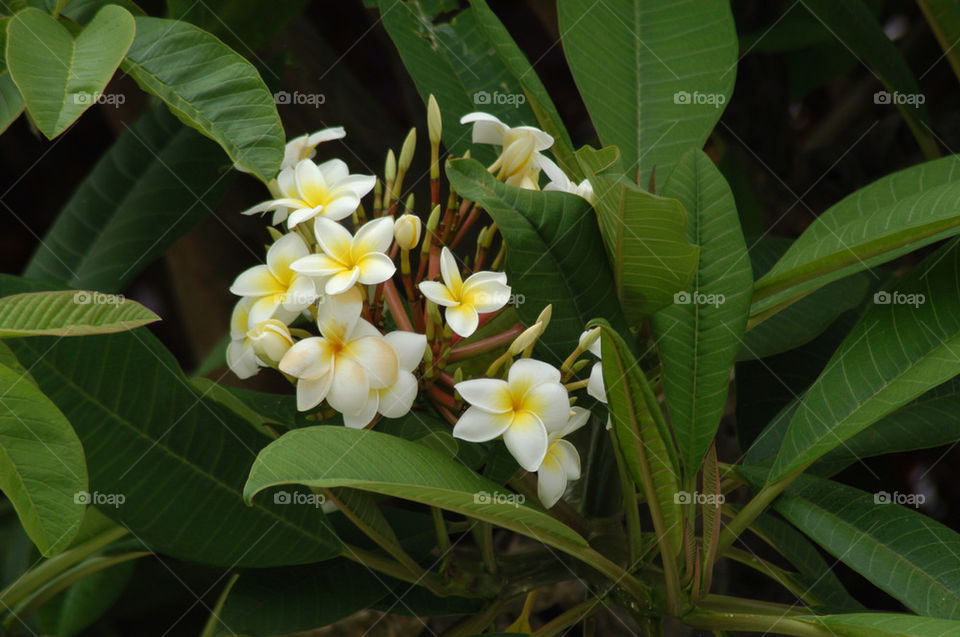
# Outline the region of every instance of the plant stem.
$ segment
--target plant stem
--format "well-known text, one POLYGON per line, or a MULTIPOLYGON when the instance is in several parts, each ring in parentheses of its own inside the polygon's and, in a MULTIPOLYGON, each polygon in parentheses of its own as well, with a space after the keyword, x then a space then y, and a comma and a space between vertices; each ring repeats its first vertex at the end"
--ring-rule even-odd
POLYGON ((460 621, 443 633, 443 637, 466 637, 476 635, 485 630, 496 618, 505 602, 505 600, 494 600, 494 601, 481 611, 460 621))
POLYGON ((553 637, 564 633, 567 629, 588 616, 596 610, 604 607, 599 600, 591 599, 580 603, 574 606, 550 621, 539 629, 534 632, 531 637, 553 637))
POLYGON ((239 577, 240 573, 234 573, 227 581, 219 596, 201 633, 200 637, 214 637, 217 627, 220 622, 219 617, 228 596, 239 577))
POLYGON ((449 356, 448 361, 453 362, 491 351, 510 344, 525 328, 519 322, 507 330, 498 334, 478 340, 468 344, 459 346, 452 349, 449 356))
POLYGON ((791 482, 805 470, 806 465, 777 481, 764 485, 760 490, 733 518, 722 530, 717 549, 717 554, 722 554, 753 521, 791 482))
POLYGON ((398 291, 392 279, 389 279, 383 285, 384 295, 391 314, 399 328, 404 331, 415 331, 410 319, 404 307, 398 291))
POLYGON ((833 637, 834 633, 825 627, 796 619, 775 615, 711 611, 698 609, 687 614, 681 619, 685 624, 698 628, 760 632, 767 634, 772 632, 799 637, 833 637))

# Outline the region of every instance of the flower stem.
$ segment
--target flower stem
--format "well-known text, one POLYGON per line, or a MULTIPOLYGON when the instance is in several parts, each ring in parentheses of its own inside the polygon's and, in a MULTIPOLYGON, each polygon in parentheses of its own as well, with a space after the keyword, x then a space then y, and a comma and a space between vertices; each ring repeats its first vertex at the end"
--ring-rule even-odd
POLYGON ((447 361, 453 362, 468 358, 494 350, 509 344, 524 330, 522 323, 518 322, 507 330, 498 334, 475 341, 471 343, 453 348, 447 361))
POLYGON ((414 328, 402 302, 393 280, 391 278, 382 284, 385 298, 391 314, 396 322, 398 327, 404 331, 415 332, 414 328))

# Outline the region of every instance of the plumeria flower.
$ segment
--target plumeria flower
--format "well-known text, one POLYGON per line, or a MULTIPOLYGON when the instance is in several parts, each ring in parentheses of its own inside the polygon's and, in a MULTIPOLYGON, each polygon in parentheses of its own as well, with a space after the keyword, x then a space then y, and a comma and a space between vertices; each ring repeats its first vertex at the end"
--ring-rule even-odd
POLYGON ((546 363, 529 358, 519 360, 511 366, 506 380, 484 378, 458 382, 455 389, 470 406, 459 419, 452 432, 455 437, 472 442, 485 442, 501 436, 511 454, 524 469, 532 472, 539 468, 547 452, 550 431, 561 430, 568 421, 570 409, 567 391, 561 383, 561 374, 557 369, 546 363))
POLYGON ((529 126, 510 127, 494 116, 484 112, 475 112, 462 116, 460 124, 473 123, 472 142, 495 145, 502 147, 501 156, 488 168, 508 184, 527 189, 539 189, 538 181, 541 168, 551 175, 563 172, 550 160, 541 153, 552 146, 554 140, 552 136, 542 130, 529 126))
POLYGON ((321 336, 302 339, 293 345, 281 359, 278 366, 281 371, 297 378, 297 406, 300 411, 310 410, 325 399, 330 406, 343 414, 357 415, 367 406, 371 389, 384 389, 397 383, 399 364, 397 352, 372 324, 361 318, 362 296, 359 288, 352 288, 341 295, 322 297, 318 305, 317 323, 321 336))
POLYGON ((588 179, 584 179, 578 184, 573 182, 569 178, 559 167, 554 164, 550 169, 544 166, 544 170, 551 181, 542 189, 545 191, 556 191, 567 192, 579 196, 587 201, 592 205, 595 205, 595 195, 591 184, 588 179), (556 167, 556 172, 552 171, 556 167))
POLYGON ((267 252, 265 265, 257 265, 241 273, 230 288, 231 293, 241 296, 257 298, 249 310, 251 327, 271 318, 277 318, 284 322, 288 322, 314 302, 318 296, 315 282, 310 276, 298 273, 290 268, 293 262, 309 254, 309 249, 304 240, 296 233, 288 233, 272 244, 267 252))
POLYGON ((510 297, 511 289, 506 283, 506 274, 499 272, 483 271, 475 273, 463 280, 460 274, 455 258, 450 250, 444 246, 441 253, 440 266, 443 282, 431 281, 423 281, 419 283, 419 288, 426 298, 445 308, 445 319, 453 331, 463 337, 468 337, 475 332, 479 324, 479 313, 489 313, 500 309, 506 305, 510 297))
POLYGON ((340 224, 324 217, 318 217, 314 223, 314 232, 322 253, 303 256, 291 265, 294 270, 303 274, 325 278, 324 288, 327 295, 339 295, 353 288, 357 282, 366 285, 374 285, 390 279, 396 270, 393 260, 385 254, 393 239, 393 219, 389 217, 377 218, 363 225, 354 236, 340 224))
POLYGON ((575 446, 563 438, 587 423, 591 413, 582 407, 573 407, 568 420, 562 429, 555 430, 549 433, 547 452, 537 472, 538 482, 538 496, 542 504, 547 508, 554 506, 562 496, 569 481, 580 479, 581 468, 579 455, 575 446))
POLYGON ((281 169, 295 166, 300 160, 311 159, 316 155, 316 147, 321 143, 344 138, 347 134, 342 126, 326 128, 316 132, 299 136, 289 141, 285 147, 284 157, 281 164, 281 169))
POLYGON ((344 424, 349 427, 362 428, 371 422, 377 412, 388 418, 399 418, 409 412, 418 392, 418 382, 413 373, 422 361, 426 348, 427 340, 425 335, 407 331, 393 331, 383 337, 393 348, 399 360, 399 369, 396 381, 390 386, 377 389, 371 387, 366 406, 358 414, 344 414, 344 424))
POLYGON ((254 214, 283 208, 288 209, 287 225, 291 229, 301 222, 320 216, 337 222, 351 215, 358 207, 361 199, 373 189, 376 179, 373 175, 351 175, 346 164, 340 159, 331 159, 317 166, 311 159, 303 159, 293 167, 282 170, 277 179, 277 191, 280 196, 272 200, 258 204, 246 210, 242 214, 254 214))
MULTIPOLYGON (((587 394, 606 405, 607 400, 603 376, 602 363, 598 361, 592 366, 587 385, 587 394)), ((601 346, 599 334, 594 331, 601 328, 592 328, 594 329, 584 331, 579 338, 579 343, 582 348, 587 339, 592 339, 589 345, 586 349, 598 358, 601 358, 601 346)))
POLYGON ((293 338, 286 324, 276 319, 268 319, 258 324, 248 331, 247 336, 258 359, 262 361, 268 361, 272 366, 276 364, 293 344, 293 338))
POLYGON ((231 316, 230 325, 231 341, 227 348, 226 355, 227 364, 231 371, 240 379, 245 379, 253 376, 258 373, 260 367, 251 341, 248 336, 250 308, 256 299, 252 297, 246 297, 240 299, 235 306, 231 316))

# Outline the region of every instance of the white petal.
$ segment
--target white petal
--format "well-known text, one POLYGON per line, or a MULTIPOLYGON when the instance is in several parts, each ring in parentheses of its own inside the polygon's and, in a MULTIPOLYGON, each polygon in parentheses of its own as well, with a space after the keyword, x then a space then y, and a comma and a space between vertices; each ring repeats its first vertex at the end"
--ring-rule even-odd
POLYGON ((286 374, 300 378, 317 378, 328 374, 331 368, 333 357, 333 351, 328 341, 319 337, 308 337, 293 344, 287 351, 278 363, 279 369, 286 374))
POLYGON ((251 306, 248 320, 249 326, 254 327, 263 321, 273 317, 281 306, 283 298, 283 294, 274 294, 261 297, 251 306))
POLYGON ((363 257, 356 263, 359 270, 359 282, 366 285, 374 285, 386 281, 392 277, 396 270, 396 266, 391 258, 382 252, 370 252, 363 257))
POLYGON ((362 411, 369 399, 370 387, 366 373, 363 367, 347 357, 340 356, 336 359, 333 370, 333 380, 326 400, 333 408, 342 413, 349 414, 356 414, 362 411))
POLYGON ((400 369, 407 372, 411 372, 418 367, 423 358, 427 343, 426 335, 407 331, 393 331, 384 336, 385 340, 392 346, 398 357, 400 369))
POLYGON ((312 254, 299 259, 291 264, 291 268, 295 271, 314 276, 331 276, 345 270, 344 264, 326 254, 312 254))
POLYGON ((376 177, 373 175, 362 175, 357 174, 350 175, 336 184, 335 190, 338 196, 347 191, 353 194, 358 200, 365 196, 375 187, 376 177))
POLYGON ((231 338, 235 340, 244 338, 250 327, 249 322, 249 312, 251 307, 256 300, 256 297, 243 297, 237 303, 232 311, 230 325, 231 338))
MULTIPOLYGON (((599 358, 602 358, 601 349, 601 341, 600 337, 597 337, 587 350, 599 358)), ((587 337, 601 328, 596 327, 583 331, 579 338, 578 343, 582 349, 584 341, 587 337)))
POLYGON ((355 414, 343 414, 344 424, 347 427, 361 429, 367 426, 374 418, 379 408, 380 398, 377 391, 371 391, 367 402, 361 411, 355 414))
POLYGON ((538 484, 538 497, 542 505, 546 508, 550 508, 558 502, 566 489, 567 483, 567 479, 563 469, 552 457, 547 457, 537 472, 538 484))
POLYGON ((346 135, 345 129, 341 126, 329 127, 318 131, 310 135, 306 145, 315 147, 321 143, 337 139, 344 138, 346 135))
POLYGON ((317 324, 321 334, 328 338, 344 344, 353 331, 361 315, 363 300, 359 289, 352 289, 345 293, 334 296, 329 295, 321 297, 318 305, 317 324))
POLYGON ((521 467, 530 472, 536 471, 540 466, 546 453, 548 444, 548 435, 543 422, 533 412, 520 412, 515 414, 513 421, 510 426, 502 435, 507 448, 521 467))
POLYGON ((449 289, 456 295, 459 291, 462 285, 462 279, 460 273, 459 267, 453 254, 445 245, 442 249, 440 259, 440 267, 443 280, 449 289))
POLYGON ((316 300, 318 295, 315 282, 309 275, 296 274, 293 278, 285 296, 283 303, 283 308, 292 312, 298 312, 306 308, 316 300))
POLYGON ((440 306, 448 307, 459 303, 451 294, 448 288, 442 283, 435 281, 421 281, 417 286, 426 298, 440 306))
POLYGON ((522 408, 532 411, 542 420, 548 431, 554 431, 563 429, 569 421, 570 409, 568 393, 565 387, 556 381, 537 384, 529 388, 522 397, 522 408))
POLYGON ((481 112, 475 112, 464 115, 459 122, 462 124, 473 123, 472 138, 473 143, 489 144, 496 145, 502 145, 504 133, 510 128, 493 115, 481 112))
POLYGON ((326 203, 327 185, 319 168, 311 159, 304 159, 296 164, 295 171, 296 182, 298 191, 303 199, 314 206, 326 203))
POLYGON ((281 170, 277 177, 276 182, 277 190, 284 198, 299 199, 299 194, 296 189, 295 173, 292 167, 281 170))
POLYGON ((513 420, 513 413, 493 414, 475 407, 469 407, 460 417, 452 431, 453 437, 472 442, 484 442, 495 439, 504 433, 510 426, 513 420))
POLYGON ((255 354, 251 345, 242 339, 231 341, 227 348, 226 359, 229 367, 236 376, 241 379, 245 379, 257 374, 260 368, 257 361, 255 354))
POLYGON ((418 386, 417 379, 409 372, 403 371, 398 374, 397 381, 391 386, 379 391, 380 400, 379 407, 379 412, 387 418, 399 418, 409 412, 418 392, 418 386))
POLYGON ((293 210, 287 219, 287 223, 288 229, 292 229, 297 225, 313 218, 320 214, 323 210, 323 206, 319 206, 315 207, 303 207, 293 210))
POLYGON ((523 134, 531 136, 534 141, 536 151, 543 151, 549 149, 552 145, 554 141, 553 137, 544 131, 535 127, 529 126, 519 126, 510 128, 513 134, 523 134))
POLYGON ((529 358, 525 358, 515 362, 510 368, 508 375, 508 382, 511 386, 511 390, 523 388, 523 392, 535 385, 548 382, 559 383, 561 379, 561 373, 554 367, 544 362, 529 358))
POLYGON ((332 377, 329 373, 318 378, 302 378, 297 381, 297 386, 296 390, 297 398, 297 407, 298 411, 306 411, 315 407, 324 400, 330 388, 332 377))
POLYGON ((590 396, 601 402, 606 404, 607 400, 604 383, 602 368, 602 363, 598 362, 592 366, 587 385, 587 391, 590 396))
POLYGON ((479 324, 479 317, 477 312, 473 307, 462 303, 455 306, 447 307, 445 311, 445 319, 453 331, 462 337, 466 338, 473 334, 476 330, 479 324))
POLYGON ((397 354, 391 345, 380 335, 374 337, 366 336, 351 341, 343 350, 343 354, 362 366, 366 372, 370 387, 377 389, 388 387, 395 382, 399 371, 399 363, 397 354))
POLYGON ((330 220, 339 221, 348 217, 357 209, 360 203, 360 199, 351 193, 341 195, 330 201, 325 205, 322 212, 322 216, 330 220))
POLYGON ((498 280, 490 279, 472 280, 468 279, 463 288, 462 299, 464 304, 470 304, 477 312, 486 313, 493 312, 502 308, 510 301, 511 288, 498 280))
POLYGON ((356 266, 347 271, 342 271, 330 277, 325 284, 325 292, 329 295, 336 295, 341 294, 353 288, 359 278, 360 272, 360 268, 356 266))
POLYGON ((355 261, 367 254, 374 252, 384 253, 388 250, 393 239, 393 230, 394 222, 392 217, 381 217, 365 223, 356 233, 353 240, 351 253, 355 261))
POLYGON ((314 222, 314 233, 322 251, 342 263, 351 263, 350 253, 353 237, 342 225, 328 218, 322 216, 316 218, 314 222))
POLYGON ((334 158, 319 164, 318 168, 323 177, 324 183, 329 187, 331 187, 348 176, 349 172, 347 164, 341 160, 334 158))
POLYGON ((283 292, 285 286, 274 276, 266 265, 258 265, 250 268, 241 273, 230 287, 230 292, 239 296, 261 296, 283 292))
POLYGON ((553 455, 561 465, 568 480, 576 480, 580 478, 581 474, 581 466, 579 454, 575 446, 567 440, 557 440, 552 447, 553 455))
POLYGON ((290 264, 297 260, 310 254, 310 250, 301 236, 295 231, 282 236, 269 247, 266 257, 266 263, 270 270, 282 282, 290 273, 290 264))
POLYGON ((485 411, 492 413, 506 413, 513 411, 513 402, 508 385, 504 380, 489 378, 480 378, 460 382, 455 385, 456 390, 466 402, 485 411))
POLYGON ((551 182, 551 186, 555 183, 565 191, 569 193, 571 184, 570 180, 560 167, 547 157, 540 154, 537 158, 537 164, 543 171, 551 182))
POLYGON ((557 432, 558 437, 563 437, 583 427, 589 420, 591 413, 589 410, 579 406, 575 406, 571 408, 572 412, 565 426, 557 432))

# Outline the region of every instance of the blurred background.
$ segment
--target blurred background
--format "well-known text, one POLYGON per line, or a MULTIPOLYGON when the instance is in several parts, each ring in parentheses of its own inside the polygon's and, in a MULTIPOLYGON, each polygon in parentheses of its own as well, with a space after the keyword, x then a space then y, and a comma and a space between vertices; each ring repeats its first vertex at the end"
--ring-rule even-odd
MULTIPOLYGON (((883 87, 873 73, 799 2, 744 0, 732 3, 742 47, 734 95, 707 147, 733 187, 749 246, 761 235, 795 237, 822 211, 851 192, 888 173, 925 160, 897 109, 874 98, 883 87)), ((256 64, 271 90, 323 96, 310 103, 278 106, 288 138, 336 124, 346 127, 348 138, 321 146, 321 157, 341 156, 354 172, 382 175, 386 149, 397 149, 413 124, 425 135, 425 109, 376 11, 359 0, 264 2, 265 22, 259 33, 235 33, 227 16, 215 16, 200 2, 189 8, 189 19, 211 30, 256 64)), ((153 329, 190 372, 208 360, 216 367, 234 300, 227 289, 238 272, 260 261, 267 238, 262 221, 238 213, 268 196, 257 179, 231 171, 224 156, 223 194, 197 224, 123 291, 164 317, 153 329)), ((0 271, 20 274, 59 211, 111 143, 151 105, 130 79, 120 72, 105 93, 124 96, 123 103, 96 105, 65 133, 50 143, 21 116, 0 139, 0 271)), ((766 423, 819 372, 851 321, 847 316, 815 342, 763 361, 738 364, 735 398, 741 419, 750 416, 739 434, 731 418, 722 428, 721 460, 736 462, 747 432, 766 423)), ((960 152, 960 87, 918 6, 910 1, 868 2, 890 38, 894 39, 919 81, 942 154, 960 152)), ((490 4, 520 44, 550 92, 577 146, 598 143, 563 57, 554 3, 548 0, 490 0, 490 4)), ((205 585, 214 576, 198 566, 141 562, 146 577, 136 577, 113 610, 86 635, 158 635, 198 597, 216 597, 205 585)), ((864 489, 925 493, 923 512, 954 528, 960 527, 960 497, 953 463, 960 461, 960 449, 939 448, 867 460, 846 470, 837 479, 864 489)), ((856 597, 873 608, 900 609, 899 605, 840 564, 837 571, 856 597)), ((731 567, 717 576, 719 585, 736 582, 739 593, 763 595, 765 584, 748 571, 731 567)), ((407 186, 421 202, 428 200, 424 143, 407 186)), ((168 634, 196 634, 208 611, 196 603, 168 634)), ((419 634, 422 624, 397 617, 376 627, 370 634, 419 634)), ((261 374, 246 386, 282 391, 279 377, 261 374)), ((545 619, 563 609, 561 599, 542 599, 540 612, 545 619)), ((140 3, 152 15, 168 15, 163 1, 140 3)), ((220 366, 209 377, 224 383, 239 383, 220 366)), ((891 266, 895 270, 919 260, 915 254, 891 266)), ((612 622, 609 634, 629 634, 620 623, 612 622)), ((350 627, 316 634, 361 634, 350 627)))

